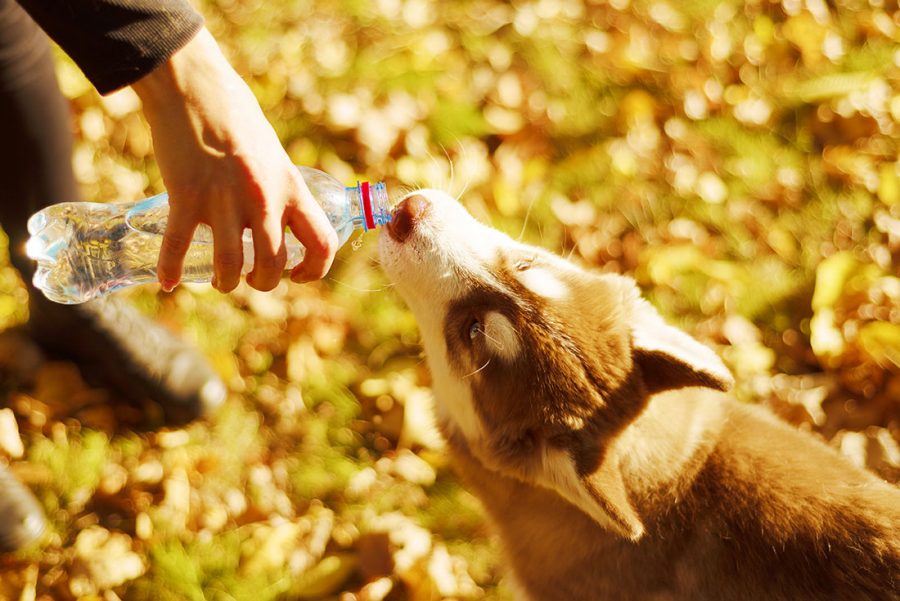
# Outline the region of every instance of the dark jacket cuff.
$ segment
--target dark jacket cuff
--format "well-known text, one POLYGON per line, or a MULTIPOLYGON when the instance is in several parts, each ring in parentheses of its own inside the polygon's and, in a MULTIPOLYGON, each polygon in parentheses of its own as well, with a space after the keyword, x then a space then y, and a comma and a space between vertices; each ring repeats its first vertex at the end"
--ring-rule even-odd
POLYGON ((19 0, 21 4, 54 41, 74 60, 101 94, 106 94, 135 82, 151 72, 194 37, 203 25, 203 18, 184 0, 84 0, 61 2, 57 0, 19 0))

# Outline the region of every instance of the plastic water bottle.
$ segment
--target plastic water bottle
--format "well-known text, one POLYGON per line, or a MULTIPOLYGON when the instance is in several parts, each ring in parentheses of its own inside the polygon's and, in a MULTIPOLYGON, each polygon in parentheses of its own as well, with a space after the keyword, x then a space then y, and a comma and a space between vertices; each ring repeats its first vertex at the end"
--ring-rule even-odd
MULTIPOLYGON (((141 201, 129 203, 68 202, 50 206, 33 215, 27 224, 31 237, 26 246, 27 255, 38 262, 33 283, 50 300, 64 304, 77 304, 130 286, 157 281, 156 267, 168 216, 168 195, 163 193, 141 201)), ((391 220, 385 183, 359 183, 354 187, 346 187, 330 175, 308 167, 298 167, 312 194, 322 207, 338 235, 340 246, 345 243, 356 229, 367 231, 391 220)), ((200 283, 210 282, 213 275, 213 239, 211 229, 202 223, 197 229, 184 261, 182 281, 200 283)), ((298 265, 304 254, 304 248, 288 230, 285 235, 288 268, 298 265)), ((244 263, 242 271, 246 273, 252 269, 254 261, 250 231, 245 231, 243 242, 244 263)))

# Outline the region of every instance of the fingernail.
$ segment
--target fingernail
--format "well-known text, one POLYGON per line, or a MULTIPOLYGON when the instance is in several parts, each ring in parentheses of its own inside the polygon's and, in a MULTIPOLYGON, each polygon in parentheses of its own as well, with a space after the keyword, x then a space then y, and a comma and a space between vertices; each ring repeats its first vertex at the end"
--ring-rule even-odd
POLYGON ((176 286, 177 282, 173 280, 164 280, 161 284, 163 290, 167 293, 171 292, 176 286))

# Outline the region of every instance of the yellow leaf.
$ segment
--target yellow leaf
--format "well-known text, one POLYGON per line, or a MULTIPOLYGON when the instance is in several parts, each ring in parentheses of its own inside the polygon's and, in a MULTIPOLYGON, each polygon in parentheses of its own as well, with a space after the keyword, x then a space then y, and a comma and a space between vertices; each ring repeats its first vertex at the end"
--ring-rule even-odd
POLYGON ((811 330, 810 343, 813 350, 817 357, 822 358, 836 357, 841 355, 844 351, 845 345, 843 337, 840 331, 835 324, 834 313, 831 308, 824 308, 815 313, 811 320, 810 325, 811 330))
POLYGON ((900 368, 900 325, 887 322, 869 322, 859 330, 859 340, 862 347, 872 358, 875 362, 886 368, 891 364, 900 368))
POLYGON ((893 163, 888 163, 881 166, 879 174, 879 183, 877 191, 878 198, 884 203, 889 206, 896 204, 900 198, 900 179, 897 172, 897 164, 893 163))
POLYGON ((858 263, 849 251, 841 251, 823 260, 817 267, 815 288, 812 303, 812 309, 816 312, 823 309, 834 307, 840 297, 846 283, 858 267, 858 263))
POLYGON ((6 408, 0 410, 0 451, 13 458, 17 459, 22 457, 24 453, 24 447, 19 432, 17 423, 12 409, 6 408))
POLYGON ((351 554, 335 554, 325 558, 303 576, 301 584, 291 591, 295 597, 301 599, 310 599, 323 597, 331 595, 340 589, 356 568, 357 562, 351 554))

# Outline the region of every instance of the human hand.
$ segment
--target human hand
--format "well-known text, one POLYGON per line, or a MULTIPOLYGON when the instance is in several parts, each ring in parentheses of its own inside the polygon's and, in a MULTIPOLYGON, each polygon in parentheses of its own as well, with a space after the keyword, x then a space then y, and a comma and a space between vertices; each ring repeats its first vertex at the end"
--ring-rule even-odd
POLYGON ((158 278, 167 292, 180 282, 184 258, 198 224, 205 223, 212 229, 214 240, 214 287, 223 292, 232 291, 239 283, 243 257, 242 235, 245 227, 252 231, 255 264, 246 281, 257 290, 270 290, 278 284, 286 264, 284 229, 288 226, 306 250, 303 260, 291 271, 291 279, 298 282, 319 279, 328 272, 338 246, 336 233, 286 153, 249 88, 228 63, 210 33, 204 28, 169 60, 132 86, 140 97, 151 129, 155 152, 169 196, 169 216, 157 268, 158 278))

